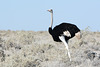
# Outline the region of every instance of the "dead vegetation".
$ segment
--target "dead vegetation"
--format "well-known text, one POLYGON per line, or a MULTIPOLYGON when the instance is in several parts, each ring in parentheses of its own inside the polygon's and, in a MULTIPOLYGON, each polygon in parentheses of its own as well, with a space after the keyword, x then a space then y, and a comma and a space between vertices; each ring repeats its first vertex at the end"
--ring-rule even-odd
POLYGON ((41 31, 37 32, 31 31, 13 31, 7 30, 9 31, 0 31, 0 67, 100 67, 100 32, 92 32, 87 30, 83 31, 82 32, 82 36, 81 40, 77 40, 75 37, 69 40, 69 48, 71 53, 72 61, 73 62, 70 62, 67 54, 67 51, 63 43, 54 42, 52 38, 47 31, 41 31))

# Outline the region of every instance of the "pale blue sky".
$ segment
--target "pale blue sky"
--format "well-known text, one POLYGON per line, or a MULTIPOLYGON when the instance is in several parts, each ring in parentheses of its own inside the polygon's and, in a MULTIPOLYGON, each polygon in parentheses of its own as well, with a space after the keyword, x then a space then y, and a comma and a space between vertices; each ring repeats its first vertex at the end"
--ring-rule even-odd
POLYGON ((90 29, 93 31, 100 31, 100 0, 0 0, 0 30, 9 30, 7 29, 14 30, 24 30, 41 31, 47 31, 50 24, 50 13, 46 10, 52 8, 54 11, 54 22, 53 27, 63 22, 69 22, 77 25, 80 29, 84 30, 86 27, 90 26, 90 29))

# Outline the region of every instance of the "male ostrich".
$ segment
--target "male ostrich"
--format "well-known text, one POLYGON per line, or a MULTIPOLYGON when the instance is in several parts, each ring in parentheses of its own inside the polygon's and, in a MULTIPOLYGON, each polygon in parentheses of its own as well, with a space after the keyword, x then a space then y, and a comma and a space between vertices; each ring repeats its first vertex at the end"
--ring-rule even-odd
POLYGON ((66 48, 68 51, 68 56, 71 62, 71 58, 70 53, 68 47, 68 40, 73 37, 76 36, 79 40, 80 38, 80 30, 76 25, 68 23, 62 23, 59 25, 58 25, 52 29, 53 21, 53 10, 51 9, 47 10, 51 13, 51 22, 50 26, 48 30, 51 35, 52 36, 54 41, 59 42, 63 42, 65 44, 66 48))

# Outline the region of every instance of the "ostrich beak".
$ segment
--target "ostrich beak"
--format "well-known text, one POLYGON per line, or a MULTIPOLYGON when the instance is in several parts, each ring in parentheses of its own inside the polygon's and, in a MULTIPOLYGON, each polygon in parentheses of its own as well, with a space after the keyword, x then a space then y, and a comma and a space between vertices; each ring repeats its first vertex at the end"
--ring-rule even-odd
POLYGON ((81 34, 82 33, 78 32, 74 35, 79 39, 81 39, 81 34))
POLYGON ((49 10, 46 10, 50 12, 50 8, 49 10))

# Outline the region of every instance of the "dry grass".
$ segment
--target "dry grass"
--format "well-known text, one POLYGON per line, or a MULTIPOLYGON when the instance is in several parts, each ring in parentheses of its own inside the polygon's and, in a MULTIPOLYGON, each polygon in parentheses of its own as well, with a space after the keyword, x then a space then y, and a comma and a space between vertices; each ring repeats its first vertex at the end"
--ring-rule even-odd
POLYGON ((0 67, 100 67, 100 36, 100 32, 92 32, 87 30, 83 31, 82 32, 82 36, 81 40, 76 39, 75 37, 69 40, 69 48, 71 53, 72 61, 70 62, 68 57, 67 52, 63 43, 58 43, 53 41, 52 37, 50 36, 48 32, 44 31, 35 32, 33 31, 13 31, 7 30, 9 31, 0 31, 0 67))

